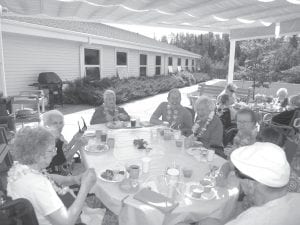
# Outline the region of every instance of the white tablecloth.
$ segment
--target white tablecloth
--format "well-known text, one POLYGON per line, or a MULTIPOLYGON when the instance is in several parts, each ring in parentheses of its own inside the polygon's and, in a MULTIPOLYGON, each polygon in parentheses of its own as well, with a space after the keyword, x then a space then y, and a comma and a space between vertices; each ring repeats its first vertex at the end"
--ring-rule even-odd
MULTIPOLYGON (((95 168, 98 175, 105 170, 116 166, 132 164, 141 164, 141 158, 146 155, 151 158, 150 169, 149 173, 141 175, 140 180, 141 185, 149 181, 156 180, 156 176, 163 175, 167 166, 171 166, 174 162, 181 167, 188 166, 193 168, 193 173, 192 178, 183 181, 200 181, 209 170, 208 162, 200 162, 186 153, 185 149, 176 147, 174 140, 165 141, 161 137, 157 138, 151 137, 151 130, 156 128, 137 128, 135 129, 123 129, 109 130, 109 136, 114 136, 115 140, 115 146, 114 150, 103 153, 92 153, 82 150, 82 158, 87 168, 95 168), (150 153, 138 150, 133 144, 133 139, 142 138, 148 142, 153 149, 150 153)), ((179 206, 170 214, 164 214, 157 209, 148 205, 133 199, 134 194, 130 194, 122 192, 117 183, 109 183, 99 179, 94 188, 95 193, 110 210, 119 216, 119 225, 147 225, 174 224, 184 221, 198 221, 208 216, 226 220, 230 217, 236 202, 236 191, 222 188, 216 188, 218 194, 216 198, 212 200, 192 200, 184 195, 178 196, 179 206)), ((215 155, 212 165, 220 166, 226 161, 215 155)), ((103 125, 95 125, 88 128, 92 130, 102 129, 107 130, 103 125)))

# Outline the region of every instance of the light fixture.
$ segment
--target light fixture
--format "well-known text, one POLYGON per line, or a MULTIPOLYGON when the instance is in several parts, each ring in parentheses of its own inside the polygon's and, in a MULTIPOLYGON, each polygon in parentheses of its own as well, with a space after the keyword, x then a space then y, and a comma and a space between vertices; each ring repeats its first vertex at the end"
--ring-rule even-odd
POLYGON ((300 4, 300 0, 285 0, 288 2, 294 4, 298 4, 299 5, 300 4))
POLYGON ((240 18, 236 18, 236 20, 242 23, 249 24, 256 22, 254 21, 256 20, 249 20, 240 18))
POLYGON ((280 36, 280 23, 278 23, 280 22, 276 23, 275 28, 275 38, 279 38, 280 36))
POLYGON ((183 13, 193 18, 195 18, 197 17, 187 12, 185 12, 183 13))
POLYGON ((190 23, 184 22, 179 25, 189 26, 192 26, 192 24, 190 23))
POLYGON ((257 1, 264 2, 272 2, 276 0, 259 0, 257 1))
POLYGON ((230 19, 220 17, 213 15, 213 18, 218 21, 223 22, 225 22, 229 20, 230 19))
POLYGON ((264 25, 265 26, 269 26, 273 23, 272 22, 268 22, 261 20, 260 19, 260 23, 264 25))

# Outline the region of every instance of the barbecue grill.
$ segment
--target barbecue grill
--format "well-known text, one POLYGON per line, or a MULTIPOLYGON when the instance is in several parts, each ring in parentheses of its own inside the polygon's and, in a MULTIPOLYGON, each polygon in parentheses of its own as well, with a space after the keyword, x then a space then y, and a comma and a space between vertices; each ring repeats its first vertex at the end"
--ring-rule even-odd
POLYGON ((48 95, 49 104, 49 108, 52 109, 53 109, 55 104, 63 105, 63 95, 62 90, 63 82, 59 76, 56 73, 52 72, 43 72, 39 74, 38 79, 38 83, 35 83, 31 85, 36 87, 40 90, 48 90, 49 96, 48 95))

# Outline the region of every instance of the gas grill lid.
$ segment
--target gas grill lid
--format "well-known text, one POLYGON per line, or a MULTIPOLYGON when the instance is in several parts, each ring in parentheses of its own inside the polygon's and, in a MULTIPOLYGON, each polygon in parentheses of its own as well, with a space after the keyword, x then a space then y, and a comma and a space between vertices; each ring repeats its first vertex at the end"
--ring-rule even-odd
POLYGON ((61 84, 62 82, 62 81, 58 75, 56 73, 52 72, 43 72, 39 74, 38 78, 38 82, 41 84, 61 84))

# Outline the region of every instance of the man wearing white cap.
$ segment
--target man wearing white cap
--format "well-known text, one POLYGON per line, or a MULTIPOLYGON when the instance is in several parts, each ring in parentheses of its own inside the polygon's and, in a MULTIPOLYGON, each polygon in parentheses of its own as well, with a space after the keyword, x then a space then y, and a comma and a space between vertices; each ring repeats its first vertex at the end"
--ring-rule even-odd
MULTIPOLYGON (((257 143, 239 148, 231 154, 231 160, 235 168, 237 176, 240 180, 241 187, 244 192, 253 202, 254 206, 243 212, 235 219, 225 224, 227 225, 300 225, 300 215, 299 211, 300 205, 300 193, 287 193, 287 185, 289 181, 290 173, 290 167, 285 155, 285 152, 278 146, 274 144, 257 142, 257 143)), ((211 225, 222 224, 213 219, 207 219, 200 222, 200 225, 211 225)))

